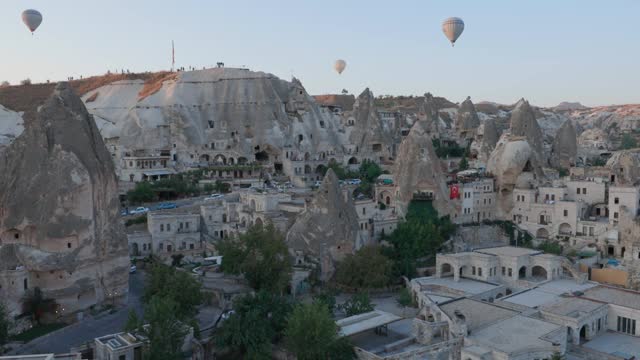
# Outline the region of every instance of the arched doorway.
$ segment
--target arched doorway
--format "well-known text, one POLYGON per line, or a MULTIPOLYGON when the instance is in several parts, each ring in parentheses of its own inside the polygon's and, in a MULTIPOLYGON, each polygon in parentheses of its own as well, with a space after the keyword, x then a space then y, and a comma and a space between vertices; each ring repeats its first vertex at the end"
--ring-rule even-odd
POLYGON ((587 325, 583 325, 581 329, 580 330, 580 344, 583 344, 587 339, 587 325))
POLYGON ((518 279, 522 279, 526 278, 526 266, 522 266, 519 270, 518 277, 518 279))
POLYGON ((257 218, 255 221, 255 226, 257 227, 261 227, 263 226, 263 222, 261 218, 257 218))
POLYGON ((441 277, 452 276, 453 276, 453 268, 450 264, 446 263, 445 263, 441 265, 441 277))
POLYGON ((539 228, 536 233, 536 237, 539 239, 548 239, 549 235, 549 233, 547 229, 543 228, 539 228))
POLYGON ((562 223, 559 228, 559 233, 562 235, 571 235, 572 231, 572 230, 571 226, 567 223, 562 223))
POLYGON ((357 165, 358 163, 358 161, 356 157, 352 157, 348 160, 348 164, 351 165, 357 165))
POLYGON ((537 265, 532 268, 532 277, 543 280, 547 279, 548 274, 546 269, 541 266, 537 265))
POLYGON ((614 256, 615 254, 615 247, 613 245, 609 245, 607 248, 607 254, 610 256, 614 256))
POLYGON ((625 247, 622 247, 621 250, 620 257, 621 257, 623 258, 625 254, 625 249, 626 251, 625 247))
POLYGON ((386 205, 390 205, 390 203, 391 201, 389 196, 387 196, 385 202, 386 205))
POLYGON ((460 277, 461 277, 466 274, 465 273, 467 268, 467 266, 462 266, 460 267, 458 272, 460 277))

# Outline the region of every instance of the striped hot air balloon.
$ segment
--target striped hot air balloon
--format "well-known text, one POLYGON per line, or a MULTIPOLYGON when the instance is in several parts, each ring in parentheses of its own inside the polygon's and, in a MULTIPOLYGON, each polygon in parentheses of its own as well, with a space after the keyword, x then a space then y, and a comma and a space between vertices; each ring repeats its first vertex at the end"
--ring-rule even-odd
POLYGON ((445 20, 442 24, 442 28, 443 32, 453 46, 463 31, 465 26, 463 20, 457 17, 450 17, 445 20))
POLYGON ((32 9, 28 9, 22 12, 22 19, 23 23, 27 26, 32 33, 39 27, 43 19, 42 15, 39 11, 32 9))

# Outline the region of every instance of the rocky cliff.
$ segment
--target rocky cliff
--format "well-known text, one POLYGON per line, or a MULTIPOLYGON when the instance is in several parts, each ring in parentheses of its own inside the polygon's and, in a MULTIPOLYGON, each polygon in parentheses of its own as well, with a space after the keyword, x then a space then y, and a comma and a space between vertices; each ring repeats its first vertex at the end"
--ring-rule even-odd
POLYGON ((379 160, 381 157, 384 161, 389 158, 391 154, 389 150, 392 140, 391 129, 388 129, 379 117, 375 105, 375 99, 373 93, 367 88, 357 98, 353 107, 353 111, 347 115, 347 123, 353 123, 349 136, 350 143, 357 147, 357 153, 362 156, 369 157, 379 160))
POLYGON ((400 216, 406 215, 407 208, 415 193, 432 193, 434 198, 434 206, 438 211, 440 216, 450 215, 454 213, 453 203, 449 201, 449 194, 445 178, 433 146, 431 136, 428 130, 429 122, 425 120, 420 120, 413 125, 408 135, 400 145, 392 173, 394 174, 397 191, 396 202, 398 206, 397 210, 400 216))
POLYGON ((350 196, 345 196, 340 187, 338 179, 332 169, 329 169, 313 200, 307 205, 305 210, 298 216, 294 224, 287 233, 286 240, 294 256, 303 256, 312 260, 312 262, 320 266, 321 274, 321 280, 325 281, 331 278, 335 271, 335 263, 355 250, 358 239, 358 219, 355 208, 350 196))
POLYGON ((456 121, 456 129, 459 135, 463 138, 469 138, 473 137, 476 131, 480 124, 480 120, 479 119, 474 105, 469 96, 466 100, 461 103, 458 109, 456 121))
POLYGON ((552 146, 550 160, 551 165, 557 168, 568 169, 572 166, 575 166, 577 158, 577 135, 574 127, 571 121, 565 121, 565 122, 556 133, 552 146))
POLYGON ((67 83, 59 83, 50 97, 38 109, 32 108, 24 113, 25 129, 0 155, 0 282, 9 274, 20 274, 19 287, 3 284, 0 294, 15 309, 24 292, 39 286, 47 296, 54 298, 68 314, 108 300, 114 302, 126 299, 128 288, 128 267, 129 263, 127 243, 119 217, 117 184, 112 161, 92 117, 67 83))
POLYGON ((511 114, 510 121, 510 130, 512 135, 525 137, 531 146, 532 149, 541 161, 543 158, 543 136, 534 111, 527 100, 521 99, 516 105, 511 114))

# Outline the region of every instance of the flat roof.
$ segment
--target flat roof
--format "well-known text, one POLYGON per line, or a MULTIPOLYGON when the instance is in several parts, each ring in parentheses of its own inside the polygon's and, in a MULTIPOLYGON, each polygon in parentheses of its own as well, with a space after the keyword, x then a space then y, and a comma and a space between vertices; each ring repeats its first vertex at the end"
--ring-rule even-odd
POLYGON ((553 344, 549 341, 542 338, 554 331, 563 330, 562 326, 557 325, 544 321, 520 315, 516 315, 471 333, 468 338, 475 342, 488 347, 497 349, 502 352, 509 353, 530 348, 550 347, 553 344))
POLYGON ((640 292, 601 285, 585 290, 582 297, 629 308, 640 310, 640 292))
POLYGON ((339 332, 341 336, 349 336, 379 327, 402 319, 403 318, 390 313, 378 310, 377 310, 349 317, 336 321, 336 323, 340 328, 339 332))
POLYGON ((463 316, 469 330, 474 330, 516 315, 520 313, 513 310, 503 308, 489 303, 466 298, 462 298, 439 306, 451 319, 456 319, 458 317, 463 316))
POLYGON ((527 255, 534 255, 544 253, 539 250, 535 250, 527 248, 520 247, 506 246, 489 248, 482 249, 478 249, 474 251, 476 252, 488 254, 499 256, 504 256, 517 257, 527 255))
POLYGON ((54 354, 43 354, 39 355, 26 355, 4 356, 0 356, 0 360, 50 360, 54 359, 54 354))
POLYGON ((597 336, 593 340, 586 342, 583 346, 603 353, 620 356, 627 358, 640 354, 640 338, 625 334, 609 331, 608 331, 597 336))
POLYGON ((598 286, 598 283, 592 282, 585 282, 584 284, 580 284, 571 279, 557 279, 542 284, 532 289, 503 298, 502 300, 508 302, 534 308, 553 303, 562 299, 561 294, 572 293, 576 291, 583 291, 598 286))
POLYGON ((579 318, 592 312, 602 307, 606 307, 606 304, 576 297, 568 297, 543 307, 541 309, 547 312, 558 315, 575 318, 579 318))
MULTIPOLYGON (((423 292, 426 292, 438 294, 438 287, 445 287, 462 292, 467 295, 477 295, 497 288, 500 286, 489 283, 465 278, 460 278, 459 281, 454 281, 454 277, 435 278, 437 277, 425 277, 421 278, 415 279, 421 287, 423 292)), ((446 291, 441 294, 445 296, 451 296, 446 291)))

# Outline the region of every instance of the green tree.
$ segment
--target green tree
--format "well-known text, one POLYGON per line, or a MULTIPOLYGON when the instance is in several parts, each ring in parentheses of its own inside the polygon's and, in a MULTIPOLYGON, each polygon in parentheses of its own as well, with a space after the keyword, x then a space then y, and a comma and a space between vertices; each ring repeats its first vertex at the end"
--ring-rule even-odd
POLYGON ((313 297, 313 301, 316 302, 324 304, 328 309, 331 313, 333 313, 336 307, 336 302, 335 293, 329 290, 325 290, 317 294, 313 297))
POLYGON ((629 134, 625 133, 622 138, 621 143, 621 149, 632 149, 637 147, 637 143, 636 139, 629 134))
POLYGON ((4 304, 0 302, 0 356, 3 352, 3 347, 9 340, 9 331, 11 323, 10 324, 9 314, 4 304))
POLYGON ((466 170, 469 168, 469 164, 467 158, 464 156, 463 156, 459 164, 458 169, 459 170, 461 171, 466 170))
POLYGON ((144 292, 143 299, 147 304, 155 297, 159 297, 163 299, 168 299, 174 301, 177 305, 178 317, 187 319, 194 316, 197 312, 196 307, 202 303, 203 297, 201 290, 201 284, 192 276, 186 272, 178 270, 173 267, 158 263, 154 263, 147 277, 144 292))
POLYGON ((151 184, 147 182, 140 182, 136 184, 134 189, 127 192, 127 198, 131 203, 136 204, 153 201, 155 198, 155 193, 151 184))
POLYGON ((217 334, 217 341, 219 345, 228 347, 242 354, 244 359, 271 359, 272 343, 279 341, 283 336, 287 317, 291 310, 291 304, 285 297, 265 291, 261 291, 254 295, 249 294, 234 300, 234 313, 223 322, 217 334))
POLYGON ((143 324, 142 323, 134 309, 130 309, 128 315, 127 321, 123 330, 127 332, 133 332, 139 330, 143 324))
POLYGON ((180 267, 182 262, 182 260, 184 257, 184 255, 182 254, 173 254, 172 256, 171 254, 172 262, 172 266, 176 267, 180 267))
POLYGON ((400 292, 396 300, 399 305, 403 307, 408 307, 413 305, 414 304, 414 300, 409 289, 405 288, 403 288, 400 292))
POLYGON ((370 160, 364 160, 359 168, 360 178, 367 181, 371 183, 375 181, 383 172, 378 164, 370 160))
POLYGON ((404 222, 399 223, 394 232, 387 237, 387 241, 392 245, 382 250, 393 262, 394 272, 396 276, 401 276, 414 277, 417 265, 421 259, 434 260, 436 254, 443 244, 455 230, 455 225, 451 223, 448 217, 439 218, 437 212, 430 202, 411 202, 404 222))
POLYGON ((386 287, 391 282, 393 264, 391 260, 381 252, 380 248, 376 246, 365 246, 359 250, 353 255, 348 255, 338 264, 336 272, 336 278, 337 282, 343 285, 355 288, 369 289, 386 287))
POLYGON ((149 303, 145 310, 145 318, 148 326, 145 326, 142 331, 149 340, 149 343, 145 350, 145 359, 154 360, 177 360, 183 358, 181 349, 187 332, 187 328, 183 320, 179 315, 180 311, 178 303, 169 298, 154 296, 149 303))
POLYGON ((308 304, 300 304, 296 306, 288 319, 287 326, 285 333, 285 343, 288 350, 295 354, 296 358, 301 360, 344 359, 352 359, 356 357, 351 346, 345 347, 342 340, 339 343, 338 328, 329 311, 325 305, 321 303, 315 302, 308 304))
POLYGON ((373 305, 371 304, 369 296, 365 293, 356 293, 351 298, 341 305, 340 304, 340 309, 345 313, 347 317, 373 311, 374 309, 373 305))
POLYGON ((270 222, 267 226, 253 226, 244 234, 220 242, 219 247, 220 252, 223 257, 222 268, 223 272, 231 274, 243 274, 251 287, 258 291, 263 289, 274 292, 282 292, 291 281, 292 264, 284 237, 270 222))
POLYGON ((552 355, 551 360, 564 360, 565 358, 564 356, 557 352, 556 352, 552 355))

